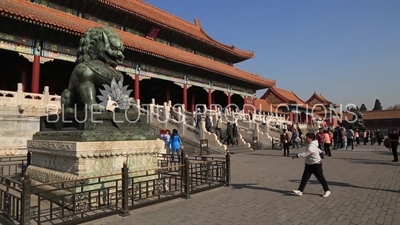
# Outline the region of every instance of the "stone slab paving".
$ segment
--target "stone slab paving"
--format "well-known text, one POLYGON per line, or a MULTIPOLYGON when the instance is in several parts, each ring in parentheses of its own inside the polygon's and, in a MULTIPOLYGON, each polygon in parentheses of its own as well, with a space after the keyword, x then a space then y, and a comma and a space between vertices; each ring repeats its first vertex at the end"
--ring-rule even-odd
MULTIPOLYGON (((326 224, 344 225, 348 224, 371 225, 396 225, 400 224, 400 163, 391 163, 392 157, 387 149, 376 147, 376 151, 365 152, 349 151, 333 151, 333 158, 326 158, 323 162, 325 175, 329 183, 332 194, 329 198, 321 198, 322 188, 313 176, 306 189, 305 194, 301 197, 291 195, 292 189, 297 189, 303 170, 304 165, 302 159, 293 160, 289 157, 282 157, 280 151, 263 150, 232 155, 232 170, 233 174, 231 187, 223 187, 194 195, 188 200, 180 199, 132 211, 129 217, 113 216, 83 224, 88 225, 129 225, 133 224, 148 225, 170 224, 175 225, 198 224, 219 225, 232 224, 236 225, 249 224, 272 225, 282 224, 287 225, 319 225, 326 224)), ((300 151, 291 151, 295 153, 300 151)))

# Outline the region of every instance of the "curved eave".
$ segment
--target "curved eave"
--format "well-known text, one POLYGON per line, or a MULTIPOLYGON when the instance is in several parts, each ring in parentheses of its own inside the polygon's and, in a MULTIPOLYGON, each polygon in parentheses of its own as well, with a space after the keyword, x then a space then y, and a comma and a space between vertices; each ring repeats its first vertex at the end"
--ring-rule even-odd
MULTIPOLYGON (((168 46, 131 34, 119 30, 115 30, 119 33, 127 48, 136 51, 182 64, 198 68, 233 78, 244 81, 247 83, 264 87, 270 87, 275 85, 275 81, 261 77, 257 75, 245 72, 234 67, 217 62, 203 57, 168 46)), ((0 0, 0 15, 6 17, 56 30, 75 35, 80 36, 88 29, 92 27, 103 26, 100 24, 67 14, 61 12, 53 9, 42 6, 23 0, 0 0)))
POLYGON ((114 0, 110 1, 102 0, 95 0, 95 1, 107 6, 111 7, 126 13, 131 14, 152 22, 161 26, 168 29, 171 29, 185 35, 196 39, 200 41, 218 48, 226 52, 242 59, 241 61, 254 57, 254 52, 252 51, 241 50, 236 48, 235 46, 229 46, 217 41, 212 38, 207 34, 201 28, 182 19, 174 15, 168 13, 151 5, 141 1, 125 0, 114 0), (161 17, 160 14, 166 17, 166 18, 161 17))
MULTIPOLYGON (((279 92, 280 91, 275 89, 275 88, 271 88, 262 96, 265 97, 265 96, 268 92, 269 91, 270 91, 277 96, 286 103, 295 105, 298 104, 297 101, 290 99, 287 98, 279 92)), ((300 105, 299 103, 300 107, 301 105, 305 105, 305 108, 307 104, 304 102, 296 95, 292 92, 292 93, 296 99, 300 101, 300 105)))

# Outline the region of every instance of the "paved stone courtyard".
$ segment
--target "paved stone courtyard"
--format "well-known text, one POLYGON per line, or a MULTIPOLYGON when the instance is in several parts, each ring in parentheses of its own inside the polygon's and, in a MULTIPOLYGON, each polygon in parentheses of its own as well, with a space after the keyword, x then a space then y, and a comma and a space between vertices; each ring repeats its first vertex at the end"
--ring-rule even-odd
MULTIPOLYGON (((248 224, 273 225, 280 224, 302 224, 306 225, 333 224, 342 225, 351 224, 370 225, 377 224, 394 225, 400 224, 400 163, 391 163, 392 157, 386 148, 374 146, 358 146, 355 151, 333 151, 333 157, 324 159, 324 171, 332 192, 330 198, 321 198, 322 188, 313 176, 302 197, 292 195, 291 191, 297 188, 302 174, 304 163, 302 159, 293 160, 289 157, 283 157, 281 151, 263 150, 232 155, 232 187, 224 187, 193 195, 190 200, 179 199, 132 211, 130 217, 113 216, 84 224, 88 225, 104 225, 108 224, 129 225, 133 224, 148 225, 171 224, 177 225, 196 224, 220 225, 231 224, 237 225, 248 224), (356 151, 367 148, 371 150, 356 151)), ((291 153, 301 152, 297 150, 291 153)))

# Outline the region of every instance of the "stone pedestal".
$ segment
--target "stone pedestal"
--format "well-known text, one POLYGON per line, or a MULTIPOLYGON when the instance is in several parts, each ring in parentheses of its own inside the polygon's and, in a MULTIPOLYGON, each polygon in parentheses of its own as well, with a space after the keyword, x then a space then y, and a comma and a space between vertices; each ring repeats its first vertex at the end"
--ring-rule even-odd
POLYGON ((0 156, 27 155, 26 146, 28 140, 32 139, 32 135, 39 131, 39 119, 34 117, 21 116, 5 115, 0 115, 0 156))
MULTIPOLYGON (((80 188, 71 188, 65 187, 71 192, 76 192, 87 191, 102 188, 107 188, 107 184, 111 185, 113 182, 102 184, 99 183, 98 179, 88 179, 89 177, 109 176, 101 179, 103 181, 121 179, 121 175, 108 176, 115 174, 120 174, 125 161, 130 171, 148 170, 157 167, 158 153, 165 153, 165 143, 161 140, 111 141, 84 142, 64 141, 42 140, 32 140, 27 143, 28 151, 32 152, 31 163, 27 170, 32 180, 42 183, 52 183, 77 180, 77 179, 87 179, 86 182, 94 185, 85 186, 83 190, 80 188)), ((60 184, 54 184, 55 187, 61 188, 60 184)), ((76 185, 71 181, 70 187, 76 185)), ((139 172, 134 176, 140 176, 139 172)))

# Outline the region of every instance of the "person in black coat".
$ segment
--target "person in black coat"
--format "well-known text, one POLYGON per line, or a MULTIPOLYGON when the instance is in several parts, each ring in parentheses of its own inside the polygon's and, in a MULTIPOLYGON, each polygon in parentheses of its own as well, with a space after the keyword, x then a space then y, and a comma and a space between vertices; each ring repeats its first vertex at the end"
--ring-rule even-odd
POLYGON ((377 140, 379 146, 380 146, 384 138, 383 134, 382 133, 378 128, 375 134, 375 136, 377 140))
POLYGON ((230 122, 228 122, 226 128, 226 142, 228 146, 231 144, 233 145, 233 128, 230 122))
POLYGON ((209 116, 206 116, 205 121, 205 127, 208 132, 211 132, 211 126, 212 128, 211 120, 209 116))
POLYGON ((392 162, 398 162, 398 154, 397 150, 399 142, 399 135, 397 130, 396 129, 392 129, 391 133, 389 134, 389 138, 391 142, 391 148, 394 159, 392 162))
POLYGON ((233 133, 232 132, 233 136, 233 140, 234 144, 238 145, 238 140, 239 136, 238 129, 236 123, 233 123, 232 129, 233 133))

